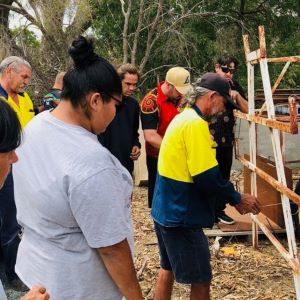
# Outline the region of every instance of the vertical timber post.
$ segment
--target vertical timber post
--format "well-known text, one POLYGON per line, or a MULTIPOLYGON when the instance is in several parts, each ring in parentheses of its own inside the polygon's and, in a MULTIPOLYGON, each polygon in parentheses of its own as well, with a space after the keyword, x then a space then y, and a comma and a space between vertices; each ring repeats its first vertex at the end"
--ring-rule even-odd
MULTIPOLYGON (((266 103, 267 109, 268 118, 275 119, 275 111, 269 74, 266 50, 265 35, 264 27, 259 25, 259 41, 261 58, 259 60, 261 72, 266 103)), ((294 259, 298 262, 296 241, 289 200, 287 196, 281 193, 281 199, 285 223, 288 242, 289 253, 290 257, 294 259)), ((286 186, 286 178, 285 176, 283 160, 280 142, 280 133, 278 129, 270 128, 271 137, 274 154, 276 168, 278 180, 280 182, 286 186)), ((296 294, 297 299, 300 300, 300 276, 293 271, 296 294)))
MULTIPOLYGON (((249 42, 248 35, 244 35, 243 38, 245 53, 247 64, 248 89, 248 114, 254 116, 255 114, 254 88, 254 65, 249 61, 247 56, 250 52, 250 47, 249 42)), ((256 124, 253 122, 249 122, 249 130, 250 152, 250 162, 256 165, 257 146, 256 131, 256 124)), ((258 225, 252 220, 252 243, 254 248, 258 248, 258 225)), ((253 170, 251 173, 251 194, 257 198, 257 181, 256 174, 253 170)))

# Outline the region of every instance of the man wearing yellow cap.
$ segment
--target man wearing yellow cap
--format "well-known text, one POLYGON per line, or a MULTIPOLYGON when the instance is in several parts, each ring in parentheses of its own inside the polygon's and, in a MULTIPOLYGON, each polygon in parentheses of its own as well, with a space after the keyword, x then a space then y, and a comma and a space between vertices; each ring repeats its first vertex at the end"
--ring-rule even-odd
POLYGON ((151 207, 157 171, 157 163, 159 150, 163 137, 168 126, 172 119, 179 113, 179 109, 182 99, 191 88, 190 81, 190 73, 185 69, 181 67, 174 67, 169 69, 166 75, 165 80, 159 83, 156 88, 150 91, 143 99, 140 104, 141 110, 141 117, 142 127, 146 144, 146 154, 148 174, 148 205, 151 207))

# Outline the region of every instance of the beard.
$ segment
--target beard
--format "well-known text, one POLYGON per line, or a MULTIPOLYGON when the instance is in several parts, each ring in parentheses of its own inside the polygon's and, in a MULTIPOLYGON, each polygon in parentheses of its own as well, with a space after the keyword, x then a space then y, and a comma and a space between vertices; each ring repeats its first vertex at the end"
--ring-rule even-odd
POLYGON ((183 98, 180 96, 176 98, 172 97, 167 97, 167 101, 168 101, 176 105, 178 104, 178 102, 183 98))
POLYGON ((213 118, 216 118, 224 112, 222 111, 218 111, 217 109, 213 108, 212 112, 207 116, 205 117, 206 121, 210 123, 213 118))

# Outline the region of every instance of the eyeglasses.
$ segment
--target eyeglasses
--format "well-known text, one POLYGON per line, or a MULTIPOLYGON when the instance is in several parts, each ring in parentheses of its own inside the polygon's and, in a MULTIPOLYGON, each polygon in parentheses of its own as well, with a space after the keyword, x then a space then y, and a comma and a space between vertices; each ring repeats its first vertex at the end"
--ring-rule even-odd
POLYGON ((109 96, 120 104, 122 104, 122 98, 120 99, 115 97, 111 95, 109 95, 109 96))
POLYGON ((104 93, 104 94, 118 102, 121 106, 122 102, 122 97, 121 99, 114 97, 114 96, 107 93, 104 93))
POLYGON ((229 73, 229 71, 231 75, 232 74, 237 70, 235 68, 231 68, 227 66, 221 66, 221 70, 225 73, 229 73))

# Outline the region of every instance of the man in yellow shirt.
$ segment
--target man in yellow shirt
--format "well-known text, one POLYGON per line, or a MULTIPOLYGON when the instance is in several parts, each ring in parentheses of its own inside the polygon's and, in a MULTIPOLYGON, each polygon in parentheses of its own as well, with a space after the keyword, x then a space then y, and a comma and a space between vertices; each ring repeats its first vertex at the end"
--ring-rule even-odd
POLYGON ((236 105, 230 95, 230 85, 226 79, 215 73, 206 73, 195 83, 193 92, 190 96, 192 106, 174 117, 167 129, 160 147, 158 163, 158 170, 151 212, 158 241, 161 265, 155 290, 155 299, 171 300, 174 278, 178 283, 191 284, 190 300, 209 300, 212 275, 208 242, 202 228, 212 227, 215 219, 216 201, 228 203, 236 208, 239 213, 244 214, 250 212, 256 214, 261 210, 256 198, 248 194, 241 194, 235 190, 233 184, 222 177, 215 154, 214 144, 209 131, 208 120, 213 116, 223 111, 225 107, 234 109, 236 105))
POLYGON ((0 98, 5 99, 16 112, 21 123, 22 129, 33 118, 34 114, 33 104, 29 96, 25 91, 26 86, 28 85, 31 79, 32 74, 32 70, 30 64, 25 60, 19 57, 15 56, 11 56, 6 58, 1 62, 0 67, 0 72, 1 76, 0 81, 0 98))
MULTIPOLYGON (((34 117, 33 103, 28 95, 25 91, 26 86, 29 84, 32 74, 32 70, 30 64, 22 58, 15 56, 11 56, 4 59, 0 64, 0 98, 8 103, 14 110, 16 112, 23 129, 29 121, 34 117)), ((0 191, 0 219, 1 223, 0 240, 5 263, 5 272, 8 280, 12 288, 21 291, 26 290, 26 286, 21 282, 14 270, 15 266, 17 250, 20 240, 19 235, 20 227, 16 219, 16 210, 14 198, 14 190, 12 173, 10 172, 5 182, 3 187, 0 191)))

